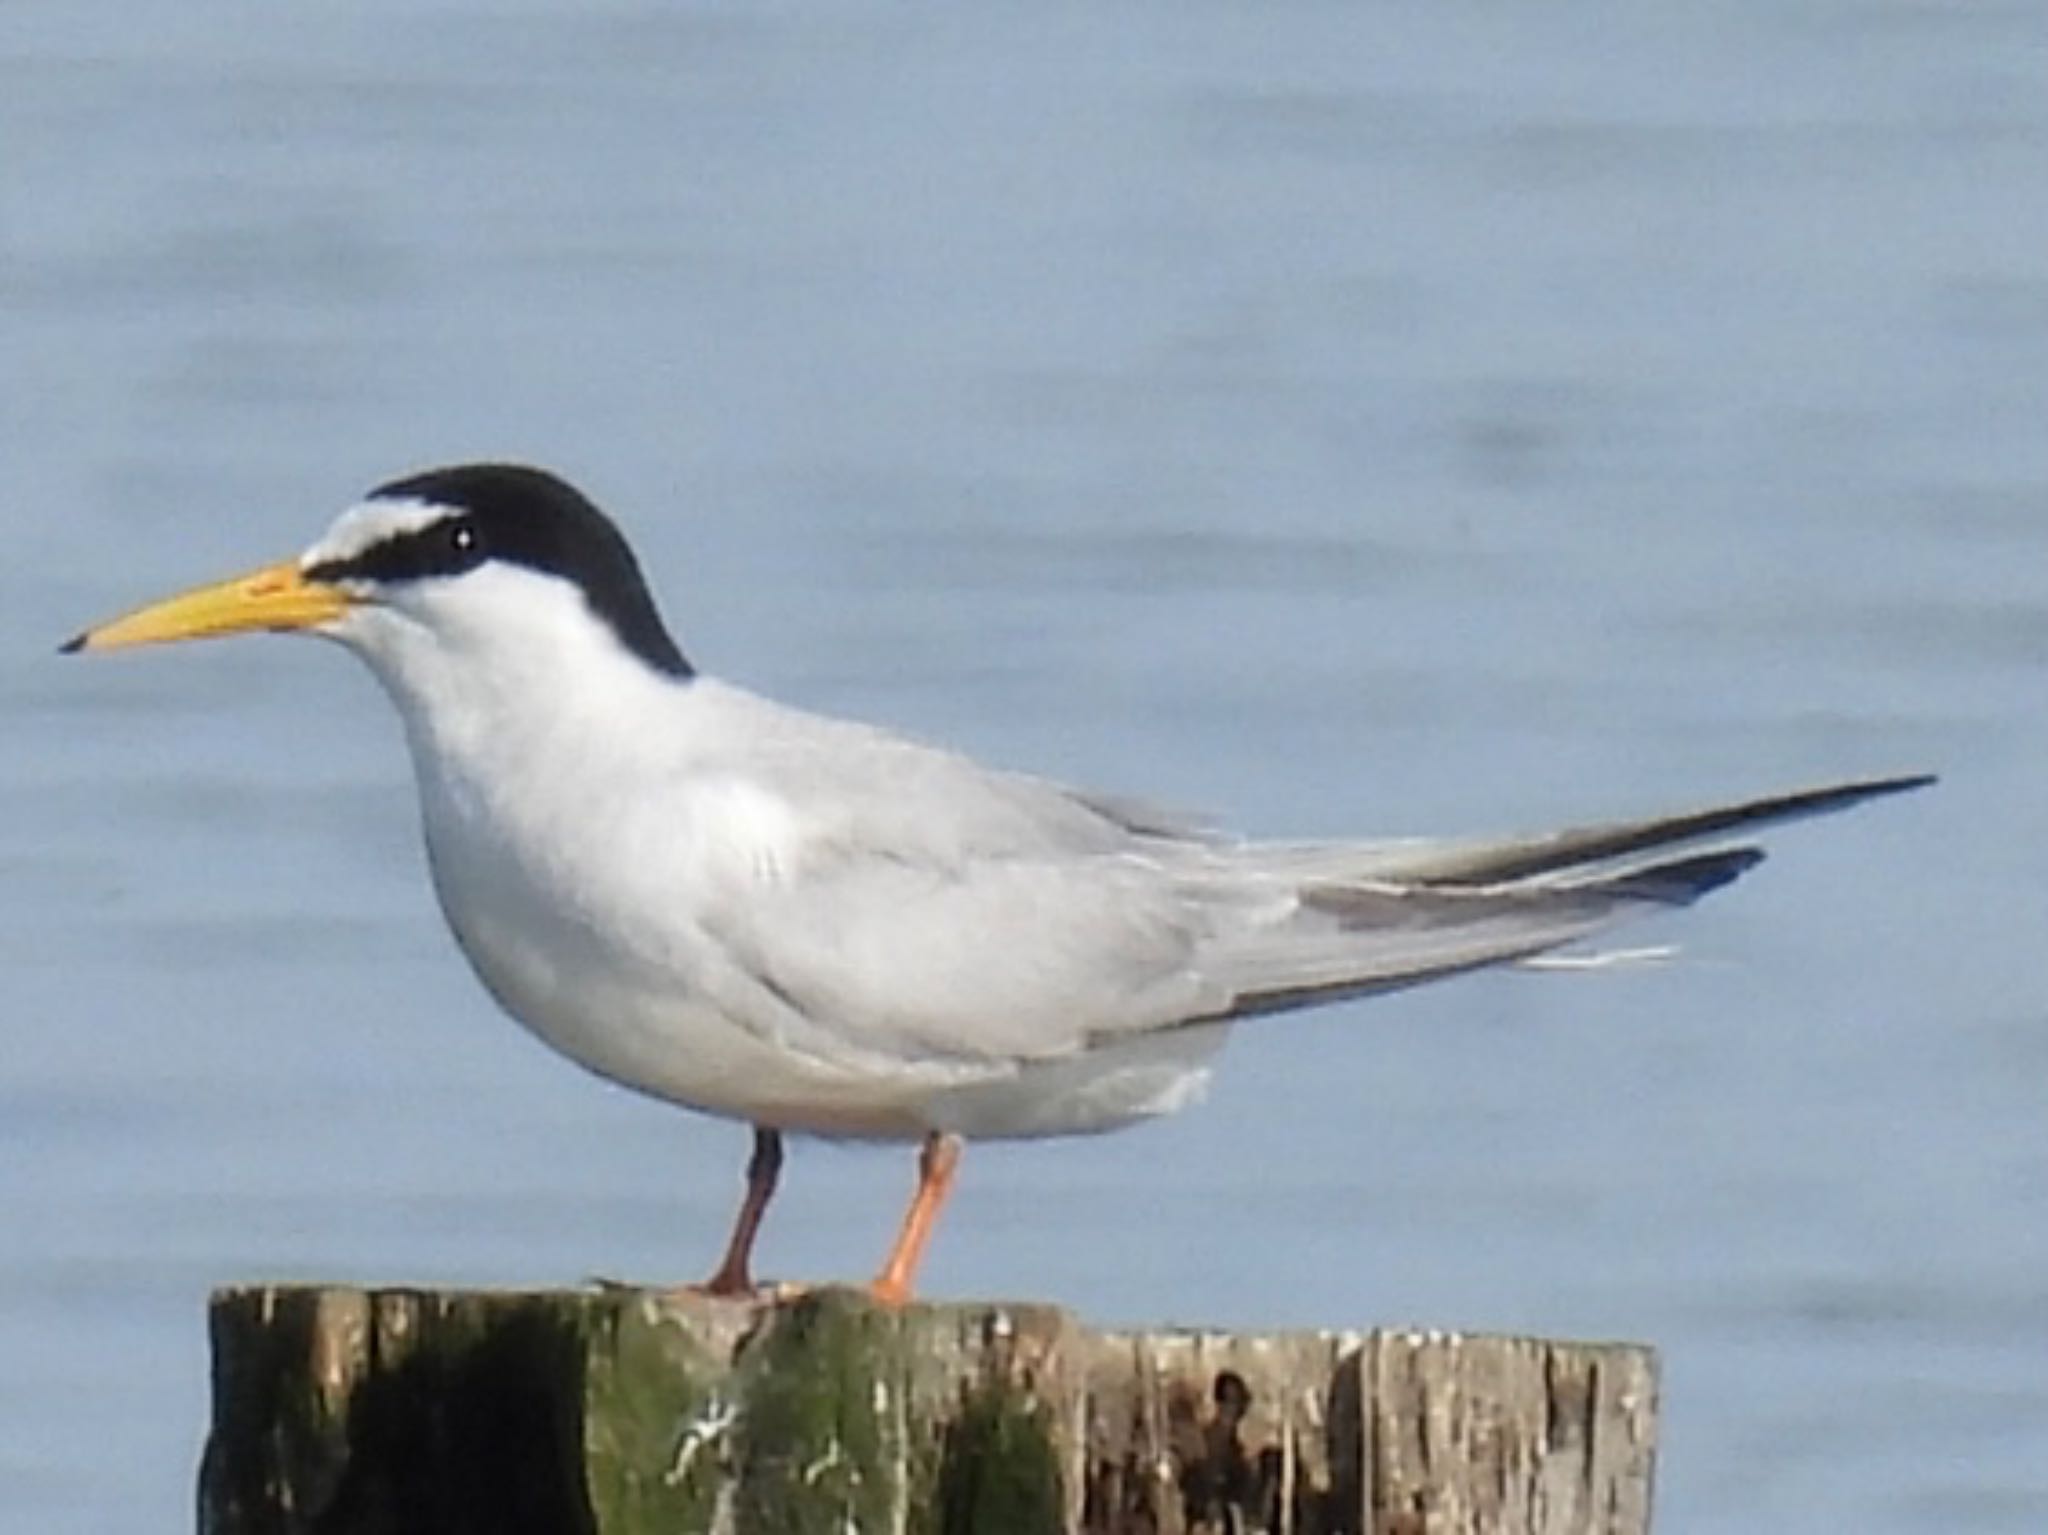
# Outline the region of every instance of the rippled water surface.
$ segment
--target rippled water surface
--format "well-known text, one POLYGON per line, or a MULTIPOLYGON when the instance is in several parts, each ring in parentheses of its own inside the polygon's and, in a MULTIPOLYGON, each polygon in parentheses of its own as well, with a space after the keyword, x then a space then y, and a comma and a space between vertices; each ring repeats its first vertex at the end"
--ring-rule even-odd
MULTIPOLYGON (((443 4, 12 6, 0 17, 0 537, 0 1504, 12 1529, 180 1529, 205 1411, 204 1293, 260 1275, 512 1285, 697 1274, 723 1237, 746 1137, 585 1079, 499 1018, 463 970, 429 903, 396 725, 365 676, 334 651, 270 640, 83 663, 49 653, 79 623, 169 587, 292 552, 370 483, 437 460, 518 455, 570 471, 627 523, 695 659, 799 702, 884 719, 1021 766, 1204 808, 1265 834, 1507 829, 1882 769, 1941 768, 1938 792, 1783 834, 1763 872, 1645 940, 1684 939, 1676 964, 1590 977, 1499 975, 1242 1030, 1206 1108, 1120 1139, 974 1151, 927 1276, 934 1293, 1054 1297, 1101 1321, 1496 1328, 1654 1340, 1667 1360, 1660 1529, 2015 1532, 2048 1529, 2048 117, 2048 33, 2032 6, 1737 1, 1659 18, 1577 5, 871 7, 443 4)), ((801 1145, 764 1245, 774 1273, 857 1274, 875 1260, 911 1176, 906 1153, 801 1145)))

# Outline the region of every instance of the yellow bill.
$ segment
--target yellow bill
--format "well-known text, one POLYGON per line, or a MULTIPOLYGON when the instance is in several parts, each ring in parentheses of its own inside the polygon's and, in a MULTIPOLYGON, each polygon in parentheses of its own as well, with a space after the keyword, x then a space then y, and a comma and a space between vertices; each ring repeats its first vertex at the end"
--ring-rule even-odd
POLYGON ((342 616, 354 600, 338 587, 305 579, 296 562, 285 561, 218 583, 195 588, 143 608, 79 634, 60 648, 64 653, 105 650, 252 631, 287 631, 309 628, 342 616))

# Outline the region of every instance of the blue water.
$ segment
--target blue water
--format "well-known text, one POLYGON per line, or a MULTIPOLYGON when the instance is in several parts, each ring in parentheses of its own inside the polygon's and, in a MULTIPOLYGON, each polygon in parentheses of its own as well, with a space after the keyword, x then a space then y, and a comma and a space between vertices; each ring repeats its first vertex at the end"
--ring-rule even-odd
MULTIPOLYGON (((1660 1531, 2021 1531, 2048 1529, 2048 168, 2048 31, 2032 6, 1731 1, 1679 15, 1567 4, 993 6, 324 4, 13 6, 0 13, 0 792, 0 1503, 10 1528, 51 1532, 182 1528, 206 1406, 203 1300, 209 1286, 266 1277, 510 1285, 698 1275, 723 1239, 746 1137, 584 1079, 493 1014, 431 910, 396 726, 364 675, 326 648, 264 640, 84 663, 49 653, 80 624, 160 591, 296 551, 361 489, 410 467, 505 454, 567 470, 627 523, 695 660, 786 698, 890 721, 1019 766, 1164 798, 1273 835, 1529 828, 1870 771, 1941 768, 1939 791, 1782 835, 1765 870, 1645 941, 1684 940, 1674 964, 1595 976, 1498 975, 1241 1031, 1206 1108, 1118 1139, 974 1150, 926 1276, 933 1294, 1055 1298, 1102 1322, 1498 1328, 1655 1341, 1666 1361, 1660 1531)), ((876 1261, 911 1177, 906 1153, 799 1146, 763 1246, 771 1273, 860 1276, 876 1261)))

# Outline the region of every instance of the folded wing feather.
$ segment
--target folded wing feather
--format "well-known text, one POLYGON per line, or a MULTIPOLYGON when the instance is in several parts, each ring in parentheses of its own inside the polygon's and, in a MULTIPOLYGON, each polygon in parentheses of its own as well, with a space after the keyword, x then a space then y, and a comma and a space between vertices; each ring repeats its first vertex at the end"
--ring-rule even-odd
MULTIPOLYGON (((1822 813, 1926 782, 1903 778, 1842 785, 1679 815, 1492 842, 1276 844, 1187 837, 1132 816, 1099 850, 1077 851, 1069 829, 1077 800, 1063 799, 1059 835, 1042 852, 1013 834, 999 851, 980 850, 971 836, 934 839, 930 846, 960 851, 906 858, 900 838, 886 855, 842 824, 825 855, 804 860, 798 876, 755 891, 712 919, 725 950, 784 1001, 868 1052, 988 1062, 1056 1060, 1112 1038, 1373 993, 1541 954, 1649 909, 1684 905, 1737 876, 1764 856, 1752 846, 1722 847, 1675 858, 1657 855, 1769 822, 1822 813)), ((1019 779, 1006 782, 1003 814, 1017 818, 1019 779)))

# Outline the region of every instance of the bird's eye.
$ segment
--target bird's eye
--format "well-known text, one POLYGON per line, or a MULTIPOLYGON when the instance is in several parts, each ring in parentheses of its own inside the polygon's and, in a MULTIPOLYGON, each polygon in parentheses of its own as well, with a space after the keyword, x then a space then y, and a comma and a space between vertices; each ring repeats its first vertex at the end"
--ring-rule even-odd
POLYGON ((473 524, 465 518, 454 522, 450 525, 447 536, 449 548, 456 554, 466 556, 475 555, 479 546, 479 536, 473 524))

